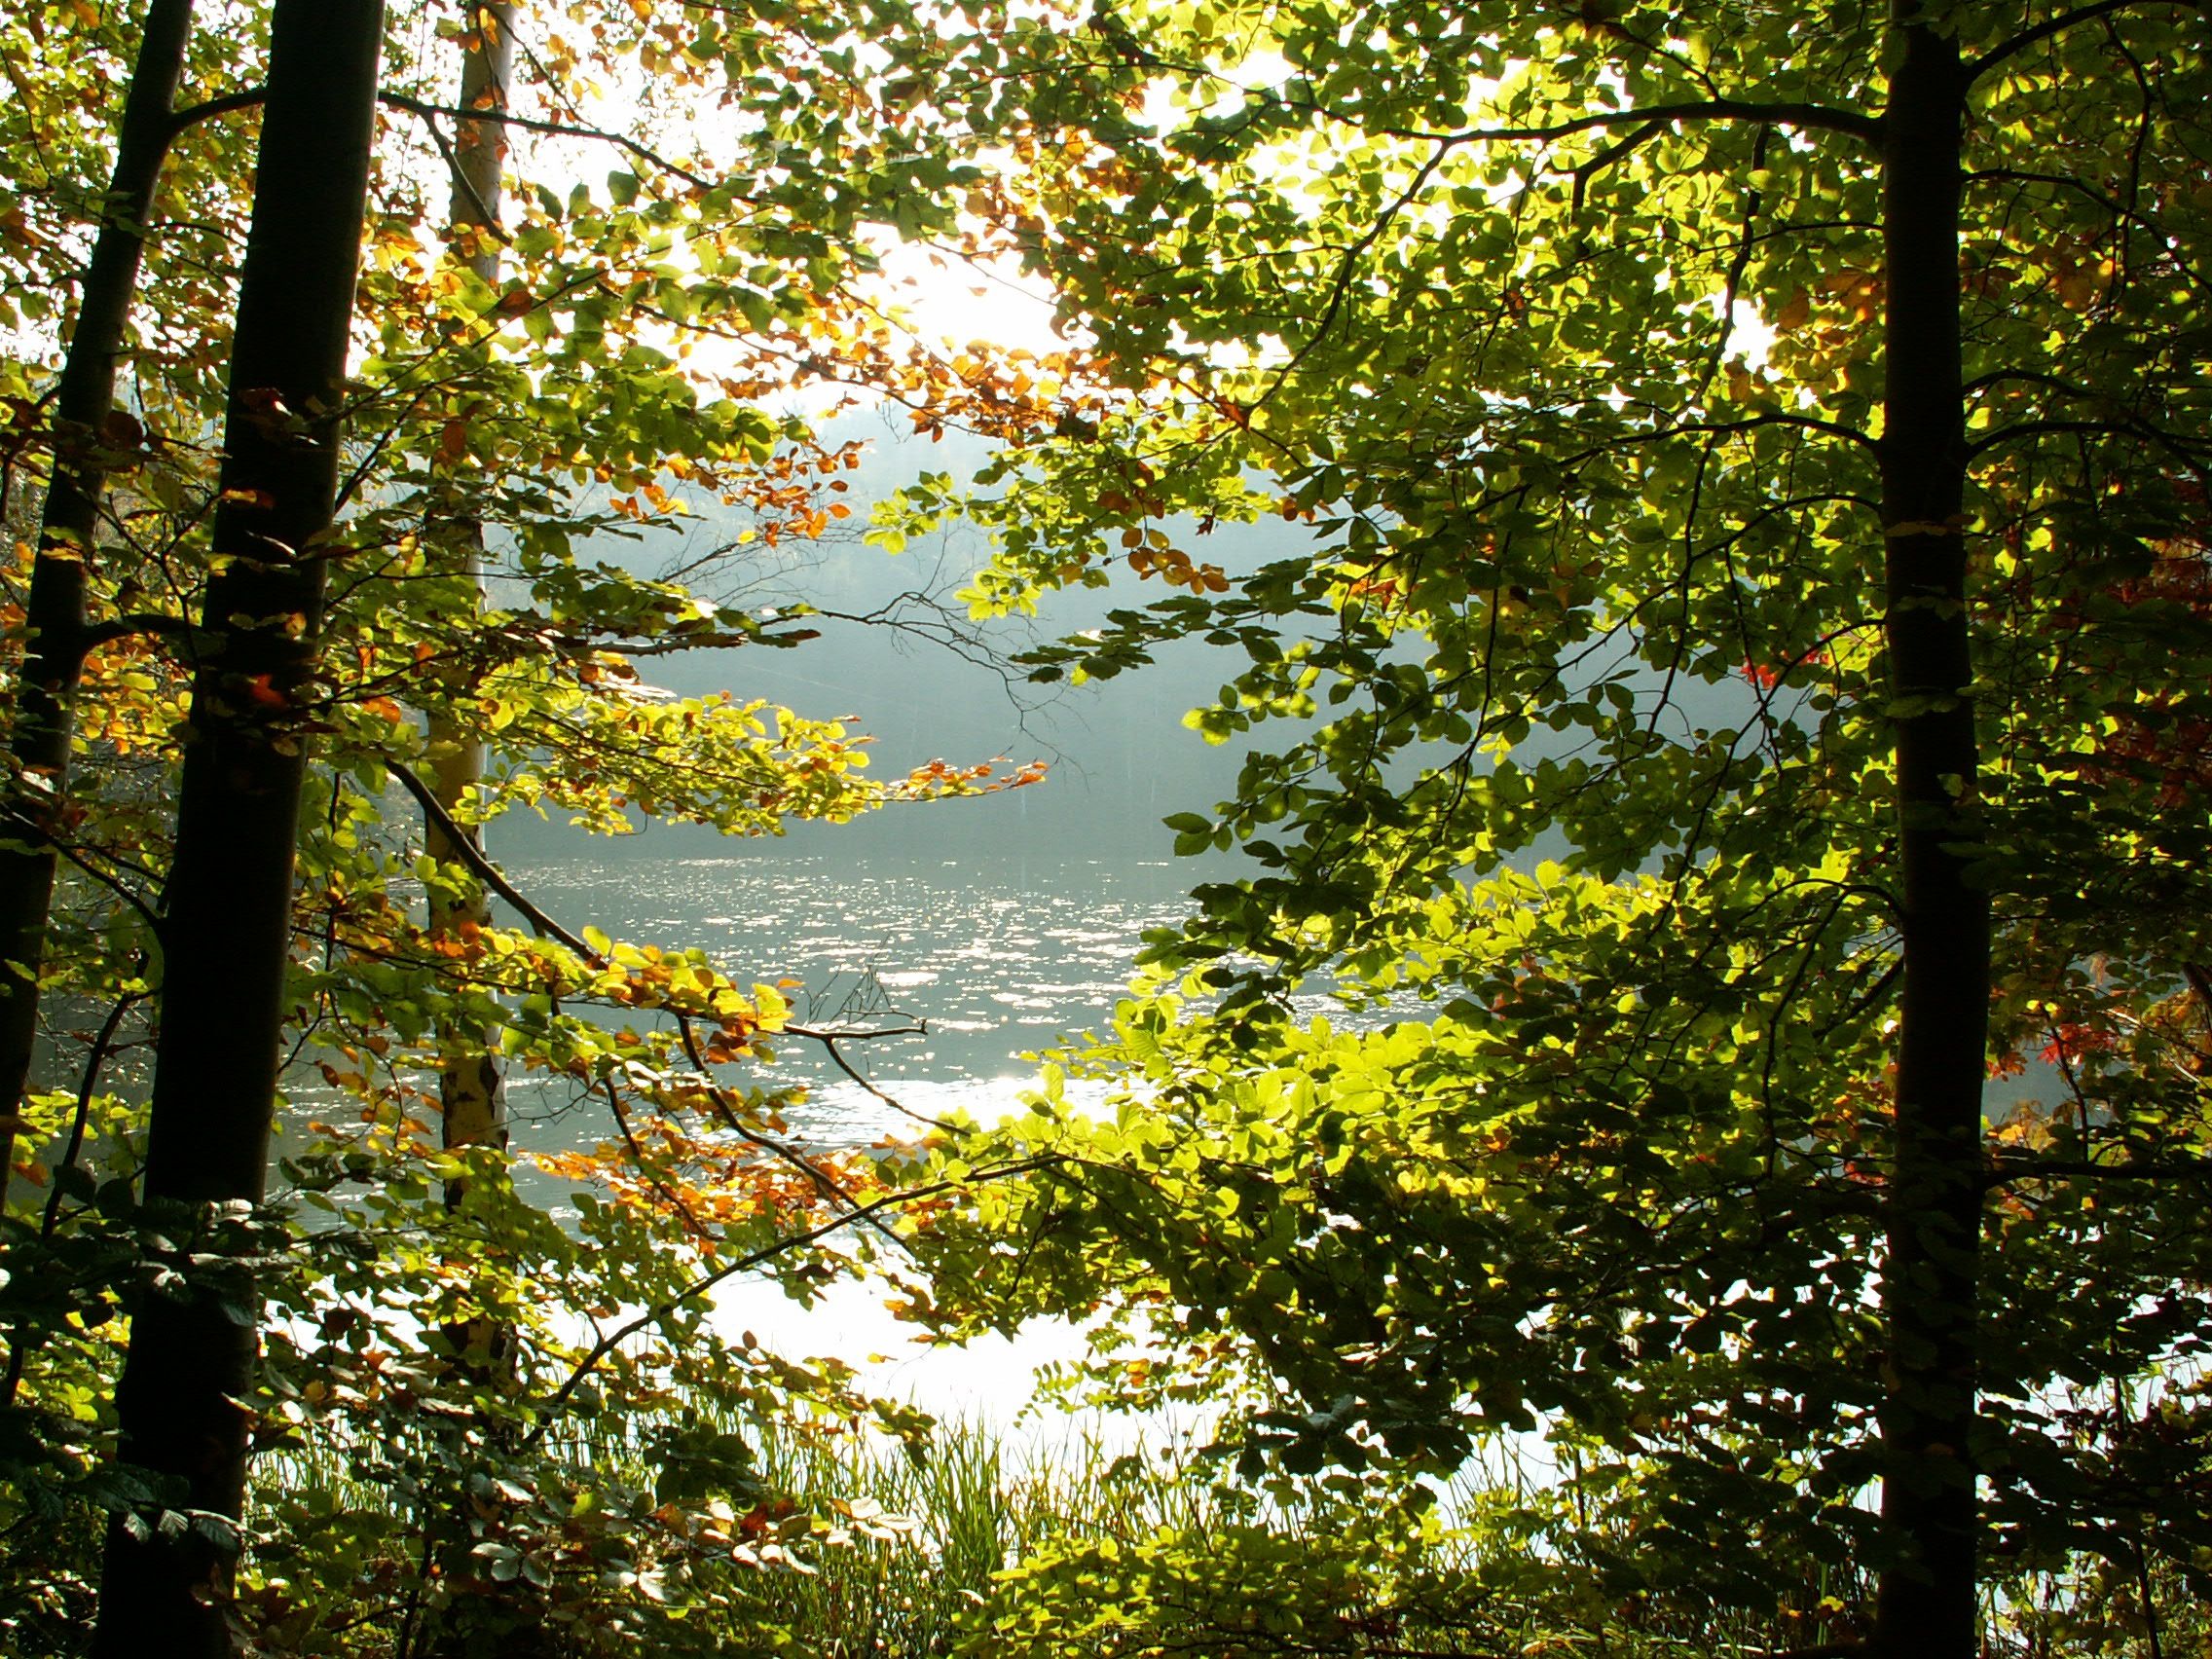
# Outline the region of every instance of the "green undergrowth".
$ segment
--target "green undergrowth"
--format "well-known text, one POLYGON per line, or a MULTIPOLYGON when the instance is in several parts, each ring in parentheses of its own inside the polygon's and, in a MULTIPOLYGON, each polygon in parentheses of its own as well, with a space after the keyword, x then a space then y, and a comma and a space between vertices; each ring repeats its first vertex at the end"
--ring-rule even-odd
MULTIPOLYGON (((492 1493, 461 1505, 470 1533, 436 1566, 421 1516, 376 1469, 395 1465, 391 1445, 370 1452, 326 1437, 272 1447, 254 1459, 258 1546, 240 1581, 240 1619, 252 1659, 666 1659, 799 1655, 830 1659, 1265 1659, 1293 1654, 1409 1659, 1454 1655, 1604 1654, 1616 1659, 1737 1659, 1804 1651, 1846 1652, 1862 1629, 1868 1584, 1852 1569, 1806 1562, 1800 1586, 1759 1618, 1719 1604, 1711 1582, 1669 1581, 1633 1570, 1650 1539, 1589 1527, 1540 1448, 1528 1467, 1498 1445, 1445 1490, 1408 1490, 1332 1470, 1302 1480, 1238 1478, 1230 1463, 1186 1441, 1126 1452, 1126 1426, 1070 1416, 1006 1432, 987 1422, 949 1419, 910 1442, 843 1425, 741 1419, 677 1405, 545 1445, 544 1493, 601 1492, 623 1515, 719 1491, 688 1544, 722 1561, 719 1572, 680 1571, 666 1539, 606 1553, 635 1568, 585 1582, 580 1553, 548 1581, 500 1567, 506 1500, 492 1493), (467 1584, 440 1622, 440 1581, 458 1571, 467 1584), (613 1611, 651 1603, 647 1620, 613 1611)), ((1990 1651, 2021 1659, 2174 1653, 2207 1632, 2171 1625, 2151 1641, 2128 1588, 2062 1569, 2010 1582, 1987 1606, 1990 1651)), ((97 1528, 48 1539, 50 1578, 88 1587, 96 1566, 97 1528)), ((36 1621, 31 1652, 56 1659, 82 1652, 89 1631, 66 1619, 36 1621)))
MULTIPOLYGON (((692 1411, 547 1448, 599 1489, 668 1481, 670 1433, 724 1461, 721 1479, 757 1499, 715 1510, 732 1552, 756 1566, 727 1578, 714 1605, 670 1610, 691 1648, 729 1655, 804 1654, 830 1659, 1018 1654, 1137 1656, 1174 1651, 1231 1658, 1297 1650, 1350 1653, 1386 1652, 1419 1632, 1425 1645, 1476 1617, 1465 1593, 1481 1564, 1470 1537, 1397 1503, 1358 1502, 1342 1482, 1244 1487, 1188 1444, 1120 1452, 1101 1426, 1074 1419, 1011 1435, 978 1421, 944 1421, 913 1444, 864 1432, 827 1434, 773 1423, 709 1420, 692 1411)), ((263 1651, 419 1657, 391 1634, 407 1626, 400 1606, 375 1607, 373 1585, 404 1574, 411 1537, 360 1457, 326 1444, 295 1444, 257 1458, 256 1511, 265 1515, 384 1516, 388 1572, 355 1562, 352 1585, 291 1583, 293 1599, 319 1593, 324 1614, 263 1651)), ((598 1649, 563 1640, 528 1651, 564 1659, 598 1649)), ((1498 1500, 1488 1484, 1460 1496, 1473 1505, 1498 1500)), ((648 1576, 638 1593, 662 1593, 648 1576)))

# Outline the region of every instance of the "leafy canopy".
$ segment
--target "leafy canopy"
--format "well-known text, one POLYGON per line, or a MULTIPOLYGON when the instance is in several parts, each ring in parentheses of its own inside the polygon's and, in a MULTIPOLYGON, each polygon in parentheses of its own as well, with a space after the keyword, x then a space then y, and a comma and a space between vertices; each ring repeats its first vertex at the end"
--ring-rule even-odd
MULTIPOLYGON (((1260 744, 1216 810, 1172 818, 1179 852, 1241 848, 1251 874, 1198 888, 1199 914, 1150 944, 1151 981, 1073 1066, 1113 1080, 1119 1111, 1102 1124, 1049 1098, 984 1146, 1058 1159, 1051 1173, 930 1234, 940 1318, 972 1324, 1130 1298, 1170 1354, 1101 1351, 1093 1381, 1129 1401, 1240 1358, 1277 1390, 1247 1432, 1287 1466, 1445 1471, 1498 1435, 1545 1434, 1578 1507, 1555 1516, 1552 1549, 1597 1583, 1771 1608, 1820 1575, 1886 1559, 1864 1497, 1876 1469, 1898 976, 1897 733, 1928 709, 1892 691, 1882 573, 1882 508, 1883 116, 1896 57, 1878 12, 1738 6, 1709 22, 1665 7, 1122 4, 1064 19, 1000 13, 931 64, 959 119, 1030 160, 1009 240, 1057 287, 1121 396, 1007 456, 992 491, 909 497, 889 535, 964 511, 998 532, 1003 553, 977 603, 1014 606, 1055 584, 1160 575, 1186 588, 1036 657, 1040 678, 1112 676, 1194 636, 1237 664, 1197 729, 1260 744), (1233 583, 1206 579, 1205 535, 1277 515, 1298 545, 1233 583)), ((2088 1558, 2202 1583, 2203 1322, 2205 736, 2206 62, 2188 8, 1927 7, 1971 73, 1962 203, 1968 595, 1980 770, 1947 785, 1975 822, 1968 876, 1996 905, 1977 1445, 1997 1571, 2088 1558)))

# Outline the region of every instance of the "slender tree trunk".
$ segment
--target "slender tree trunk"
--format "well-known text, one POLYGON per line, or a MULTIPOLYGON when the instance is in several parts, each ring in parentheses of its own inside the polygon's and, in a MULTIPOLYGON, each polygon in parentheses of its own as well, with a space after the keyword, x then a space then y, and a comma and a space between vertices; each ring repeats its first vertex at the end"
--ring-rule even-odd
MULTIPOLYGON (((506 1143, 502 1082, 498 1061, 482 1030, 450 1023, 441 1028, 443 1143, 448 1150, 506 1143)), ((454 225, 481 231, 468 264, 487 282, 497 281, 499 259, 491 233, 498 226, 507 143, 503 122, 462 120, 455 136, 456 169, 450 212, 454 225)), ((460 108, 505 110, 513 63, 512 5, 501 3, 476 6, 470 44, 463 57, 460 108)), ((485 777, 486 750, 477 727, 441 702, 426 719, 431 790, 450 817, 458 815, 467 795, 485 777)), ((448 935, 490 923, 490 897, 471 874, 459 894, 432 889, 428 922, 432 935, 448 935)), ((481 595, 483 528, 478 520, 461 518, 445 527, 468 578, 481 595)), ((460 855, 434 821, 425 828, 425 850, 443 866, 460 865, 460 855)), ((448 1202, 459 1202, 459 1182, 448 1187, 448 1202)), ((480 831, 470 828, 471 842, 481 847, 480 831)))
POLYGON ((1884 138, 1884 209, 1887 278, 1885 422, 1881 443, 1890 691, 1898 701, 1896 753, 1902 877, 1902 983, 1884 1284, 1888 1372, 1882 1412, 1883 1518, 1899 1554, 1879 1574, 1873 1649, 1885 1659, 1974 1659, 1977 1652, 1977 1506, 1972 1448, 1976 1420, 1976 1287, 1982 1192, 1982 1107, 1990 981, 1990 903, 1968 875, 1966 846, 1980 836, 1963 518, 1966 465, 1960 329, 1959 217, 1964 86, 1956 41, 1918 21, 1920 0, 1894 0, 1891 98, 1884 138))
MULTIPOLYGON (((443 1145, 449 1150, 506 1145, 507 1127, 499 1061, 484 1028, 451 1017, 438 1027, 442 1058, 440 1085, 443 1145)), ((460 233, 479 232, 466 264, 489 284, 498 282, 499 264, 497 242, 508 131, 504 122, 461 120, 457 125, 449 218, 460 233)), ((518 1583, 433 1600, 420 1649, 431 1656, 497 1655, 533 1649, 535 1634, 529 1586, 518 1583)), ((482 832, 460 818, 465 800, 484 780, 487 751, 478 726, 447 699, 432 704, 425 721, 430 790, 479 851, 482 832)), ((459 108, 504 110, 508 104, 514 54, 513 6, 502 2, 473 6, 461 71, 459 108)), ((463 1376, 479 1387, 497 1389, 510 1376, 511 1327, 479 1311, 445 1327, 463 1376)), ((448 1592, 478 1580, 467 1521, 466 1461, 459 1461, 451 1506, 428 1513, 434 1542, 424 1561, 438 1560, 448 1592)), ((490 895, 471 872, 458 889, 432 888, 428 923, 432 935, 458 935, 491 921, 490 895)), ((476 592, 474 610, 482 608, 483 525, 464 511, 432 529, 476 592)), ((425 851, 450 870, 463 860, 434 816, 425 823, 425 851)), ((442 686, 449 699, 465 692, 468 675, 462 664, 442 686)), ((465 1181, 458 1176, 445 1183, 445 1202, 457 1208, 464 1198, 465 1181)))
MULTIPOLYGON (((288 962, 294 841, 306 759, 300 709, 310 699, 338 465, 339 423, 374 122, 383 0, 277 0, 273 15, 267 101, 235 338, 213 548, 221 564, 203 604, 206 651, 196 676, 171 869, 145 1194, 149 1208, 198 1212, 198 1222, 171 1224, 188 1236, 263 1197, 288 962)), ((215 1519, 171 1534, 121 1514, 110 1527, 93 1651, 103 1659, 228 1655, 230 1557, 219 1534, 241 1515, 258 1313, 250 1279, 219 1285, 196 1264, 180 1286, 138 1296, 118 1399, 123 1458, 175 1484, 174 1504, 215 1519)))
POLYGON ((112 439, 107 430, 152 201, 174 133, 173 109, 190 32, 193 0, 150 0, 122 116, 116 157, 55 400, 59 442, 46 498, 26 606, 27 647, 18 687, 11 750, 22 778, 0 810, 0 1204, 13 1167, 16 1116, 25 1091, 37 1026, 38 979, 57 865, 50 835, 68 786, 75 696, 82 665, 87 566, 92 557, 112 439))

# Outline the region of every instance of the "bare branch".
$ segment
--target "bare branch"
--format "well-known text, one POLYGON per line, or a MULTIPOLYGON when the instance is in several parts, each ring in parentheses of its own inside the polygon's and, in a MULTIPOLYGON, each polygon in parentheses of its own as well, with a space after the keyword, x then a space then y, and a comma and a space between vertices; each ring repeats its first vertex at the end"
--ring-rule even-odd
POLYGON ((1060 1161, 1047 1156, 973 1174, 960 1180, 945 1180, 883 1197, 740 1257, 691 1282, 682 1290, 601 1337, 571 1370, 570 1375, 539 1408, 543 1420, 518 1444, 517 1453, 527 1453, 540 1443, 556 1420, 555 1416, 598 1364, 623 1342, 665 1317, 682 1304, 695 1299, 733 1276, 889 1209, 967 1187, 983 1178, 998 1179, 1022 1174, 1060 1161))
MULTIPOLYGON (((505 110, 461 108, 431 103, 387 89, 379 93, 381 101, 427 120, 439 116, 517 127, 531 130, 613 144, 648 165, 705 191, 719 188, 718 182, 665 157, 625 134, 592 127, 522 116, 505 110)), ((752 203, 757 198, 741 194, 739 199, 752 203)))
POLYGON ((841 1032, 791 1025, 784 1027, 785 1032, 821 1043, 830 1058, 847 1077, 873 1097, 913 1121, 946 1132, 954 1131, 955 1125, 946 1121, 935 1118, 909 1107, 887 1092, 849 1063, 836 1045, 844 1038, 867 1039, 890 1035, 926 1034, 926 1024, 866 1031, 841 1032))

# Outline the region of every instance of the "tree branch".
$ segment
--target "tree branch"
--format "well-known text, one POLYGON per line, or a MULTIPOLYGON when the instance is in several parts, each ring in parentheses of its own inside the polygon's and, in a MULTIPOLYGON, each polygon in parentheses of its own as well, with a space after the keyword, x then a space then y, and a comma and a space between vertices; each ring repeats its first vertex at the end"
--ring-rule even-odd
POLYGON ((552 938, 577 953, 590 967, 604 968, 607 959, 553 919, 516 889, 478 848, 466 830, 457 823, 426 784, 404 763, 388 758, 384 763, 394 778, 413 795, 461 860, 485 885, 522 914, 538 936, 552 938))
POLYGON ((570 1375, 539 1408, 543 1419, 516 1448, 518 1455, 533 1450, 553 1426, 556 1415, 595 1367, 622 1343, 734 1275, 894 1207, 963 1188, 981 1178, 997 1179, 1021 1174, 1059 1161, 1053 1157, 1045 1157, 885 1196, 797 1234, 793 1234, 723 1265, 600 1338, 571 1370, 570 1375))
POLYGON ((1373 224, 1343 251, 1324 308, 1307 339, 1262 393, 1252 401, 1251 410, 1256 411, 1269 403, 1326 339, 1346 300, 1360 258, 1379 240, 1404 208, 1419 194, 1453 148, 1456 139, 1434 139, 1435 149, 1401 194, 1378 215, 1373 224))
POLYGON ((1712 421, 1686 421, 1593 445, 1570 458, 1576 465, 1612 451, 1692 435, 1733 436, 1771 425, 1796 427, 1843 439, 1878 455, 1881 442, 1857 427, 1822 418, 1772 409, 1737 420, 1712 421))
POLYGON ((1880 119, 1854 110, 1807 102, 1763 103, 1733 99, 1717 98, 1593 113, 1550 126, 1477 128, 1445 133, 1384 129, 1385 135, 1456 144, 1498 141, 1547 141, 1620 126, 1710 120, 1740 121, 1838 132, 1872 147, 1881 141, 1880 119))
POLYGON ((170 115, 167 130, 172 137, 194 125, 237 110, 262 105, 266 100, 266 88, 254 87, 179 109, 170 115))
POLYGON ((2045 1179, 2098 1178, 2150 1181, 2212 1182, 2212 1160, 2111 1163, 2088 1160, 2006 1159, 1995 1161, 1984 1178, 1990 1188, 2045 1179))
POLYGON ((2212 491, 2212 462, 2176 436, 2137 421, 2125 418, 2106 420, 2035 420, 1998 428, 1968 446, 1969 460, 1976 460, 1989 451, 2017 439, 2052 435, 2084 434, 2107 436, 2124 434, 2147 442, 2165 453, 2194 475, 2198 484, 2212 491))
MULTIPOLYGON (((405 763, 387 757, 383 764, 423 808, 426 816, 443 834, 459 858, 485 885, 521 914, 536 934, 564 943, 595 968, 606 967, 606 958, 541 909, 511 884, 440 802, 426 784, 405 763)), ((832 1031, 806 1025, 788 1024, 780 1028, 786 1034, 822 1043, 840 1069, 867 1091, 909 1118, 944 1130, 954 1126, 912 1110, 882 1091, 850 1065, 834 1045, 839 1040, 927 1033, 925 1023, 912 1026, 866 1031, 832 1031)), ((690 1045, 688 1022, 683 1024, 684 1044, 690 1045)), ((704 1063, 693 1053, 694 1062, 704 1070, 704 1063)))
POLYGON ((107 621, 85 628, 78 636, 77 645, 81 655, 115 641, 139 635, 149 635, 189 642, 198 631, 192 622, 184 617, 158 612, 135 612, 115 617, 107 621))
MULTIPOLYGON (((1572 207, 1577 214, 1581 211, 1589 179, 1633 152, 1667 129, 1664 121, 1653 120, 1618 141, 1607 146, 1586 161, 1568 169, 1572 182, 1572 207)), ((1756 201, 1756 191, 1751 198, 1756 201)))
POLYGON ((501 228, 497 211, 485 200, 465 171, 458 155, 433 115, 440 113, 452 114, 461 119, 485 119, 497 113, 492 111, 462 112, 407 101, 403 103, 397 93, 380 93, 383 100, 407 109, 420 118, 447 166, 452 184, 465 196, 476 216, 470 230, 486 232, 502 243, 511 243, 512 239, 501 228))
MULTIPOLYGON (((825 1198, 835 1203, 855 1205, 857 1200, 830 1173, 813 1162, 804 1153, 781 1140, 749 1126, 729 1102, 726 1091, 715 1081, 710 1067, 697 1045, 690 1015, 678 1012, 676 1017, 682 1045, 694 1065, 706 1093, 725 1128, 748 1144, 768 1152, 801 1174, 825 1198)), ((879 1223, 870 1224, 896 1246, 897 1236, 879 1223)))
MULTIPOLYGON (((38 1235, 41 1245, 50 1244, 59 1227, 61 1206, 67 1189, 61 1175, 78 1164, 88 1132, 90 1111, 100 1075, 126 1014, 151 992, 144 989, 123 993, 110 1009, 89 1051, 77 1098, 70 1133, 61 1160, 49 1174, 50 1190, 38 1235)), ((31 1331, 19 1328, 12 1334, 5 1375, 0 1378, 0 1408, 14 1404, 33 1342, 31 1331)), ((136 969, 142 973, 147 959, 141 951, 136 969)), ((0 1168, 0 1178, 9 1173, 0 1168)))
MULTIPOLYGON (((704 190, 718 189, 718 183, 663 156, 624 134, 601 129, 524 116, 501 109, 465 109, 431 103, 389 90, 383 90, 379 95, 382 102, 426 120, 438 116, 498 124, 557 135, 582 138, 615 145, 648 165, 704 190)), ((754 203, 758 199, 740 193, 739 199, 754 203)))
POLYGON ((877 1086, 850 1063, 837 1047, 838 1040, 848 1037, 865 1039, 892 1035, 926 1034, 926 1023, 910 1027, 888 1028, 870 1031, 841 1032, 802 1026, 785 1025, 786 1033, 820 1042, 830 1058, 847 1077, 870 1095, 913 1121, 946 1132, 953 1132, 956 1125, 908 1107, 877 1086))
POLYGON ((662 1199, 682 1217, 694 1239, 712 1237, 710 1230, 701 1222, 685 1200, 661 1180, 638 1140, 612 1077, 602 1077, 601 1086, 618 1129, 636 1167, 662 1199))
POLYGON ((1986 72, 2030 47, 2078 24, 2142 5, 2173 5, 2200 13, 2205 9, 2201 0, 2096 0, 2096 2, 2056 16, 2007 40, 1967 64, 1962 74, 1962 87, 1970 88, 1986 72))
POLYGON ((93 865, 77 849, 56 837, 51 836, 37 831, 39 841, 52 847, 55 853, 138 913, 158 945, 166 941, 166 918, 119 878, 93 865))

